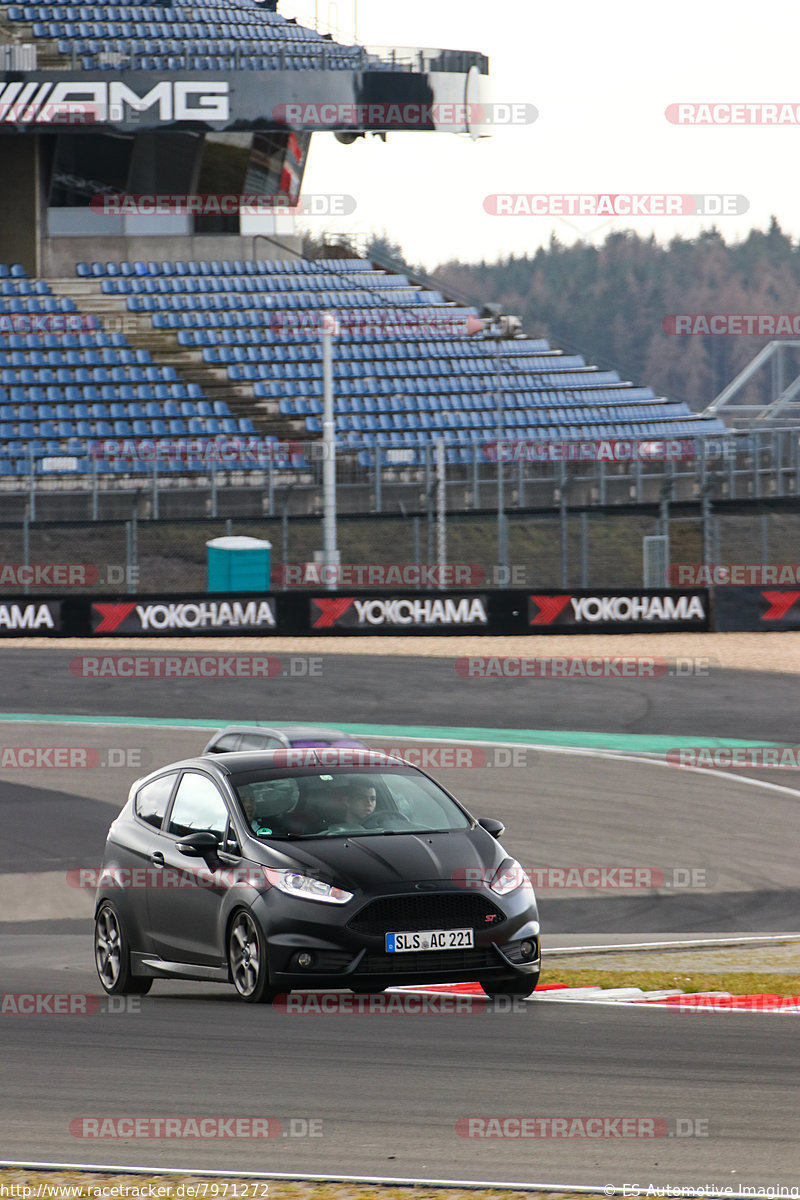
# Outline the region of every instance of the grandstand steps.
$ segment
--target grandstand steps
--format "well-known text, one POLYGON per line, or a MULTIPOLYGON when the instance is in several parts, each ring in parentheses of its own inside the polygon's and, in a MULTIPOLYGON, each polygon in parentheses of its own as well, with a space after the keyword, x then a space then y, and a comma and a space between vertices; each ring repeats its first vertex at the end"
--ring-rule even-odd
POLYGON ((32 25, 9 21, 5 15, 4 9, 0 9, 0 33, 4 42, 18 44, 25 43, 29 43, 33 41, 32 25))
POLYGON ((19 45, 24 44, 36 44, 37 70, 55 67, 63 68, 65 64, 65 57, 59 52, 57 41, 34 37, 32 24, 27 22, 11 21, 7 19, 3 11, 0 11, 0 41, 19 45))
POLYGON ((53 296, 71 298, 83 313, 113 313, 133 317, 137 314, 128 314, 126 297, 103 294, 99 280, 92 280, 69 278, 48 278, 47 282, 53 296))
POLYGON ((41 70, 43 69, 54 68, 64 69, 68 62, 64 55, 59 52, 57 44, 55 41, 48 42, 41 39, 36 39, 37 61, 37 69, 41 70))
POLYGON ((281 438, 308 439, 304 418, 293 420, 279 415, 277 400, 255 399, 251 384, 231 382, 225 367, 204 363, 201 348, 194 349, 181 346, 175 331, 154 329, 150 315, 128 312, 126 297, 103 294, 100 279, 82 279, 63 278, 49 280, 50 290, 55 296, 72 298, 82 312, 96 315, 107 329, 121 330, 131 348, 148 350, 155 366, 172 366, 184 382, 198 384, 207 400, 226 402, 234 417, 250 417, 259 435, 272 434, 281 438))

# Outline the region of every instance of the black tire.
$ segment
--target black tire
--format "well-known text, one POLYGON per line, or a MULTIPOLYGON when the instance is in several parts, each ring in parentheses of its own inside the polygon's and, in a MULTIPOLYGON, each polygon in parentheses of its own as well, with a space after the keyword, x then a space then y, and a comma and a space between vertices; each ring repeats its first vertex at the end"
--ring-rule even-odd
POLYGON ((135 976, 131 971, 130 947, 119 912, 111 901, 103 901, 96 913, 94 943, 95 965, 101 985, 108 995, 143 995, 149 992, 153 982, 152 976, 135 976))
POLYGON ((539 981, 539 972, 534 975, 519 976, 513 979, 479 981, 484 993, 491 998, 526 997, 533 993, 539 981))
POLYGON ((270 984, 265 937, 249 910, 241 909, 235 913, 229 929, 227 952, 230 977, 240 999, 247 1003, 271 1003, 278 993, 270 984))

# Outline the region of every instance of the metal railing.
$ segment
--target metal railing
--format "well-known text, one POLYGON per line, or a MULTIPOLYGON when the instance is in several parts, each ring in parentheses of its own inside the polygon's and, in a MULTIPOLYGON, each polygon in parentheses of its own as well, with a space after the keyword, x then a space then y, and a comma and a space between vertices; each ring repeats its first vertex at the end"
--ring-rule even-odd
MULTIPOLYGON (((708 502, 800 497, 800 432, 794 427, 753 431, 733 431, 725 437, 677 441, 502 441, 498 465, 497 440, 492 434, 432 437, 425 445, 366 450, 337 442, 337 504, 341 512, 427 512, 436 482, 436 444, 441 441, 445 449, 444 481, 448 511, 473 512, 496 506, 498 489, 502 487, 506 512, 660 504, 704 498, 708 502)), ((321 441, 274 442, 251 434, 234 438, 173 440, 123 439, 94 442, 91 453, 41 451, 30 446, 17 457, 9 456, 9 442, 0 461, 0 493, 5 507, 27 503, 32 517, 66 508, 65 513, 94 520, 115 511, 121 499, 138 493, 149 516, 156 518, 167 513, 215 517, 237 496, 233 511, 275 516, 285 504, 293 514, 321 512, 324 452, 321 441)))

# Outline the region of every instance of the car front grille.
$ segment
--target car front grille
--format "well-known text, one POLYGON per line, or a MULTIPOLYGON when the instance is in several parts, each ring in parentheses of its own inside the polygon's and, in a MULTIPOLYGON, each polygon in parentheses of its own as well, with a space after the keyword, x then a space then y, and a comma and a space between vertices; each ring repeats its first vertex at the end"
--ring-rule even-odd
MULTIPOLYGON (((392 897, 371 901, 347 923, 350 930, 361 935, 383 936, 388 932, 411 932, 429 930, 471 928, 475 930, 491 930, 505 920, 505 915, 486 898, 464 892, 392 897)), ((409 958, 408 954, 400 954, 399 958, 409 958)))
POLYGON ((492 946, 461 950, 366 954, 361 960, 356 970, 355 975, 368 974, 378 976, 404 975, 426 973, 439 976, 449 971, 477 971, 502 965, 501 960, 492 946))

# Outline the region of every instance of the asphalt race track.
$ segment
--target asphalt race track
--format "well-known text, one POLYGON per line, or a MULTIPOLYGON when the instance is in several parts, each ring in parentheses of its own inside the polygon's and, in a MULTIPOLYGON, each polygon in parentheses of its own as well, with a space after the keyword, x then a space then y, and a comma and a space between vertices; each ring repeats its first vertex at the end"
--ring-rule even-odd
MULTIPOLYGON (((492 1005, 472 1014, 299 1015, 243 1005, 223 986, 161 982, 122 1013, 0 1015, 0 1158, 15 1159, 590 1184, 729 1187, 797 1185, 800 1163, 796 1134, 800 1028, 790 1015, 698 1013, 547 1003, 492 1005), (283 1124, 275 1139, 93 1139, 75 1136, 79 1117, 274 1117, 283 1124), (493 1117, 654 1119, 664 1137, 459 1137, 457 1121, 493 1117)), ((504 843, 531 870, 580 866, 646 866, 663 870, 665 886, 609 894, 544 887, 539 894, 547 944, 562 934, 789 932, 798 929, 800 792, 795 772, 775 772, 780 789, 736 777, 677 770, 636 759, 529 749, 518 766, 434 771, 478 815, 497 816, 508 825, 504 843)), ((5 650, 0 652, 8 712, 196 719, 352 722, 718 736, 795 743, 795 681, 790 677, 719 671, 705 679, 518 681, 456 680, 451 661, 326 656, 322 678, 180 682, 78 679, 68 669, 75 652, 5 650)), ((207 738, 203 729, 3 722, 3 746, 88 746, 113 763, 91 769, 4 770, 0 807, 0 992, 7 993, 99 993, 91 959, 91 894, 67 885, 67 870, 98 864, 108 825, 133 779, 157 763, 198 752, 207 738)))
MULTIPOLYGON (((380 661, 368 656, 327 654, 320 638, 321 678, 240 679, 225 681, 171 680, 132 681, 76 677, 69 668, 81 651, 52 649, 0 649, 0 670, 5 680, 13 680, 13 700, 4 706, 9 712, 93 713, 235 720, 338 720, 391 723, 598 731, 602 732, 696 734, 792 742, 796 741, 798 681, 794 676, 714 669, 699 676, 626 679, 466 679, 455 672, 454 660, 398 657, 380 661)), ((620 638, 619 654, 624 654, 624 638, 620 638)))

